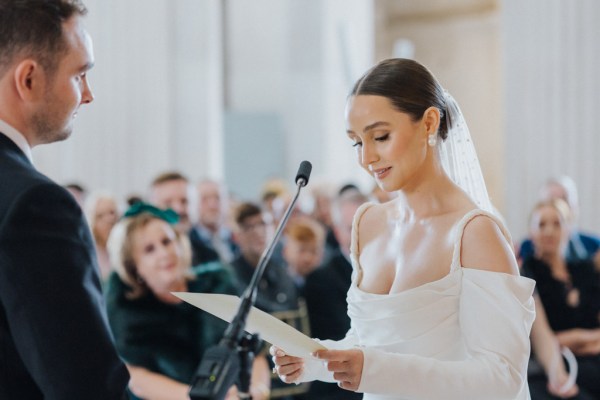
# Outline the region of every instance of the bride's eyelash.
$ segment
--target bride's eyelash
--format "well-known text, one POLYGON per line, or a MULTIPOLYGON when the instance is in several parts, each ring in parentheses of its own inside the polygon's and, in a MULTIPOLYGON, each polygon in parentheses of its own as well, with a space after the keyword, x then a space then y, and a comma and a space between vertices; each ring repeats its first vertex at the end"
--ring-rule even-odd
MULTIPOLYGON (((374 140, 377 141, 381 142, 385 141, 389 139, 390 133, 386 133, 378 137, 375 137, 374 140)), ((362 142, 358 142, 358 141, 352 144, 353 147, 357 147, 362 145, 362 142)))
POLYGON ((387 133, 379 137, 375 138, 376 141, 380 141, 380 142, 388 140, 390 135, 391 134, 387 133))

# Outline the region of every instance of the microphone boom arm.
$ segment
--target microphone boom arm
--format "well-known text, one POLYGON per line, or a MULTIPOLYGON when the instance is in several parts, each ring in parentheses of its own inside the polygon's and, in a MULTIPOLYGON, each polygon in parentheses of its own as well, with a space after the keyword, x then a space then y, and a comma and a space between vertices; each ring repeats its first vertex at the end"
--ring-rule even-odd
MULTIPOLYGON (((303 161, 300 165, 296 178, 297 191, 285 212, 268 247, 263 252, 249 284, 243 294, 236 314, 218 345, 208 349, 203 358, 194 377, 190 391, 190 400, 222 400, 237 375, 247 374, 251 373, 254 350, 248 348, 248 343, 258 347, 258 335, 250 335, 245 333, 246 320, 251 309, 256 300, 258 284, 262 277, 276 245, 296 203, 302 188, 307 185, 311 173, 312 165, 307 161, 303 161), (244 364, 247 368, 241 368, 240 364, 244 364)), ((240 398, 250 399, 249 388, 240 388, 240 398)), ((249 383, 249 376, 240 376, 240 381, 249 383)))

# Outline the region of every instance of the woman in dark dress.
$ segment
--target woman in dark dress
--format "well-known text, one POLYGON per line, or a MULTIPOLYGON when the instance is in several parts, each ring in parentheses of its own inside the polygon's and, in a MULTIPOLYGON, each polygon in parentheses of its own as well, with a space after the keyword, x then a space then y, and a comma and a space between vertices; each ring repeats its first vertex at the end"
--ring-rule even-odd
POLYGON ((600 397, 600 275, 592 260, 567 261, 565 251, 568 240, 568 229, 567 225, 569 209, 563 200, 552 200, 539 203, 535 206, 531 216, 530 229, 536 253, 525 260, 522 267, 525 275, 536 280, 536 288, 545 309, 550 326, 554 330, 561 345, 569 348, 576 356, 579 366, 577 382, 582 392, 587 392, 596 398, 600 397))
MULTIPOLYGON (((141 203, 132 207, 126 214, 126 218, 117 224, 111 235, 108 243, 111 260, 116 272, 109 279, 106 292, 109 321, 114 334, 117 348, 127 365, 131 375, 130 389, 136 397, 147 399, 188 399, 189 385, 206 349, 218 343, 226 327, 224 322, 178 299, 171 292, 191 292, 236 294, 230 273, 217 263, 204 264, 196 267, 190 267, 190 253, 188 239, 177 233, 171 225, 178 219, 176 215, 141 203)), ((251 389, 253 399, 267 399, 269 394, 269 371, 265 357, 257 357, 254 367, 251 389)), ((236 388, 232 388, 226 399, 237 399, 236 388)))

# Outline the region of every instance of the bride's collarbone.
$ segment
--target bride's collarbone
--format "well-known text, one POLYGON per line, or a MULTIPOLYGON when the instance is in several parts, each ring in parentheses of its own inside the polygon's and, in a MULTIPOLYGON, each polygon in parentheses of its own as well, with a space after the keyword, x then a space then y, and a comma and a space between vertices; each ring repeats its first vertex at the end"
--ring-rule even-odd
POLYGON ((409 259, 414 256, 418 259, 422 259, 428 255, 433 255, 438 254, 445 249, 452 250, 456 237, 456 233, 454 228, 455 220, 448 218, 438 218, 434 221, 428 221, 426 222, 416 221, 408 223, 389 223, 386 228, 369 232, 370 234, 360 238, 360 242, 361 253, 368 252, 369 248, 378 258, 383 254, 388 258, 395 262, 398 258, 409 259))
POLYGON ((359 237, 359 263, 362 267, 363 273, 361 288, 370 292, 379 293, 399 292, 423 285, 440 279, 449 273, 455 244, 457 237, 456 226, 466 211, 460 210, 455 212, 442 214, 429 217, 404 221, 392 218, 387 214, 388 219, 382 219, 383 214, 373 216, 367 229, 361 230, 359 237))
POLYGON ((436 228, 417 226, 408 227, 395 233, 388 231, 380 231, 378 235, 373 235, 368 242, 364 244, 359 258, 359 262, 363 270, 361 288, 372 293, 381 293, 399 292, 423 285, 440 279, 449 273, 454 247, 454 236, 452 228, 453 224, 440 222, 440 226, 436 228))
POLYGON ((427 260, 422 263, 405 263, 400 265, 388 264, 379 264, 370 265, 363 269, 363 275, 360 284, 361 289, 370 293, 385 294, 398 293, 419 287, 432 282, 439 281, 450 273, 450 261, 446 262, 431 261, 427 260))
POLYGON ((363 270, 362 287, 370 292, 379 293, 399 292, 441 279, 449 273, 453 251, 453 242, 445 235, 429 235, 416 240, 406 240, 395 243, 380 241, 378 245, 366 246, 359 260, 363 270))

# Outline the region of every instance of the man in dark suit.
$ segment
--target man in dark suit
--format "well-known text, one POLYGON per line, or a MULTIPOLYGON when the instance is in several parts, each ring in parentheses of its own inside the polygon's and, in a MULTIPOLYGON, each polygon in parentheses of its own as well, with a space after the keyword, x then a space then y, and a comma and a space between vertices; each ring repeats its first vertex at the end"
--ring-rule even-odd
MULTIPOLYGON (((237 206, 233 213, 234 225, 234 238, 240 249, 240 254, 231 264, 234 272, 239 293, 242 294, 250 283, 272 233, 272 226, 258 204, 250 202, 243 202, 237 206)), ((257 288, 256 307, 268 313, 308 335, 308 324, 306 318, 306 313, 302 314, 297 291, 293 281, 284 265, 279 264, 276 260, 270 259, 257 288)), ((304 395, 308 388, 308 384, 292 385, 284 384, 274 372, 271 376, 271 399, 289 400, 304 399, 304 395)), ((275 366, 271 362, 270 367, 275 366)))
MULTIPOLYGON (((349 258, 353 218, 356 211, 360 205, 367 201, 367 197, 357 190, 345 191, 337 196, 332 202, 331 211, 333 226, 333 232, 340 246, 325 265, 317 269, 307 276, 304 291, 307 305, 312 337, 323 339, 339 340, 343 339, 350 328, 350 319, 347 313, 347 295, 351 282, 352 267, 349 258)), ((309 398, 325 400, 340 400, 361 399, 363 394, 351 392, 340 388, 335 384, 315 381, 310 384, 309 398)))
POLYGON ((37 171, 32 163, 31 148, 37 145, 66 139, 71 134, 73 120, 80 105, 89 103, 94 99, 87 84, 86 73, 93 64, 91 39, 81 25, 85 7, 79 1, 53 0, 0 0, 0 399, 54 400, 79 399, 123 399, 129 376, 114 347, 107 323, 93 242, 80 208, 68 192, 37 171))
POLYGON ((229 197, 225 185, 217 181, 210 179, 203 179, 197 184, 198 206, 197 204, 198 216, 198 220, 193 229, 196 233, 198 238, 210 249, 218 253, 219 258, 223 263, 230 264, 239 254, 239 248, 233 239, 233 233, 227 226, 226 221, 228 217, 229 209, 229 197))

